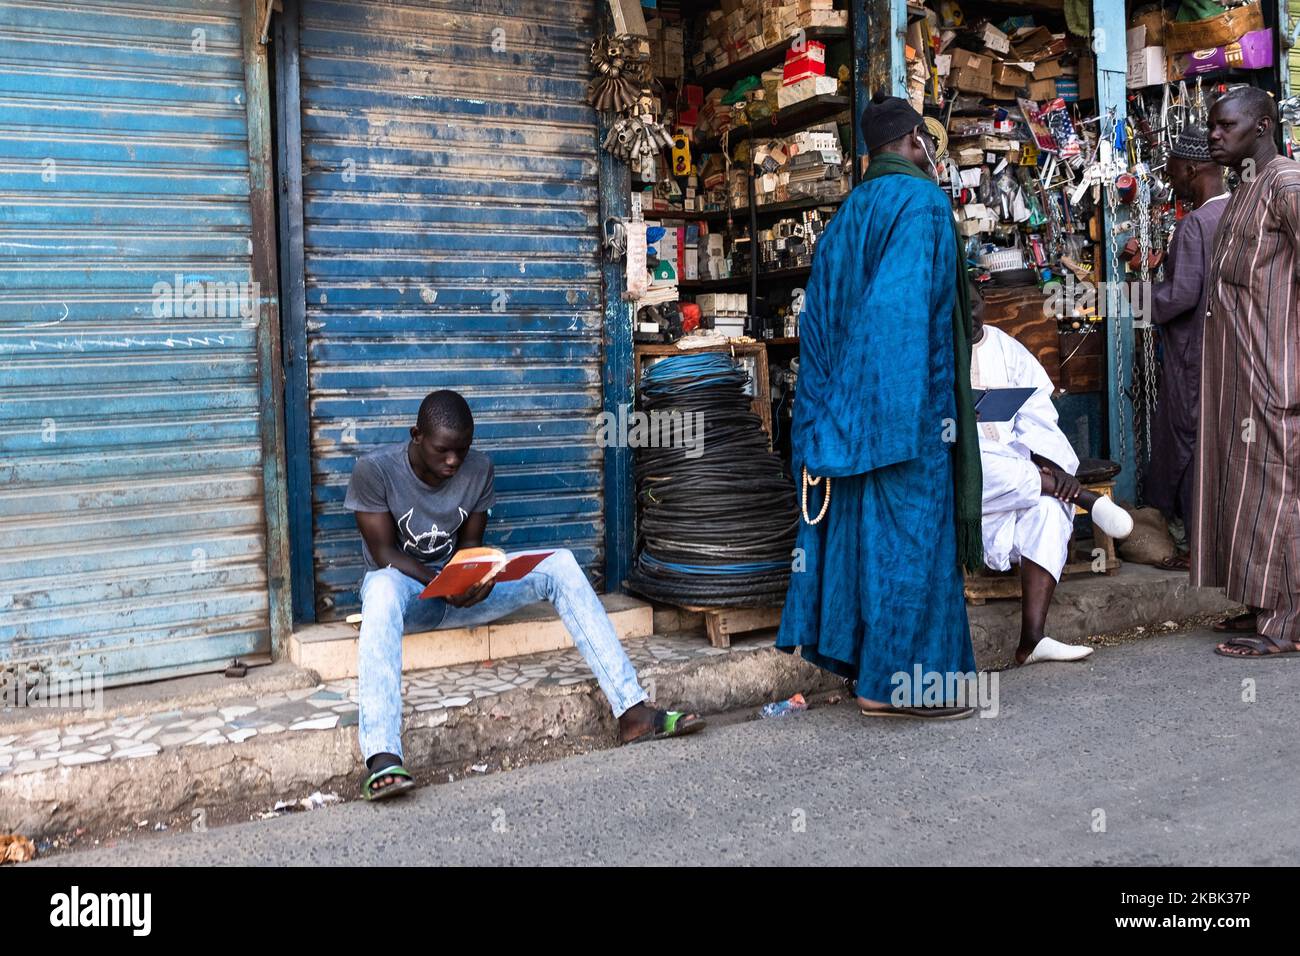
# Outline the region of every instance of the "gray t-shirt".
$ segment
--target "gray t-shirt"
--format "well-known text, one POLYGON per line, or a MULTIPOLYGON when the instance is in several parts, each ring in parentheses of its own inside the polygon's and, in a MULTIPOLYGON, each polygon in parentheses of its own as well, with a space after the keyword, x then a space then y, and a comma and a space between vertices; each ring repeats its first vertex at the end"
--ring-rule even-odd
MULTIPOLYGON (((494 468, 489 455, 470 449, 456 474, 435 489, 416 477, 408 457, 408 443, 402 442, 367 453, 355 461, 344 504, 351 511, 389 513, 396 524, 399 544, 404 552, 434 571, 439 570, 455 551, 459 529, 469 514, 486 511, 494 504, 494 468)), ((362 540, 367 571, 378 570, 378 565, 362 540)))

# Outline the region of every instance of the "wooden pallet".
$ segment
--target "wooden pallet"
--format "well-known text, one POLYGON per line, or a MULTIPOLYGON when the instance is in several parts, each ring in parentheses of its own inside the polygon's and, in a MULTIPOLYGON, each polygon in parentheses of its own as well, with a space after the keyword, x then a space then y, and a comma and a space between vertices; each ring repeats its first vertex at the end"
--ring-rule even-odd
MULTIPOLYGON (((964 590, 966 601, 973 606, 981 606, 991 599, 1018 599, 1022 597, 1020 571, 1014 566, 1008 573, 987 572, 965 575, 964 590)), ((1097 573, 1090 559, 1068 562, 1060 574, 1063 579, 1097 573)), ((1118 558, 1107 558, 1104 574, 1113 575, 1122 563, 1118 558)))
POLYGON ((685 610, 703 614, 708 637, 711 645, 718 648, 729 648, 731 644, 730 635, 760 630, 777 628, 780 624, 782 607, 741 608, 713 608, 694 606, 684 606, 685 610))

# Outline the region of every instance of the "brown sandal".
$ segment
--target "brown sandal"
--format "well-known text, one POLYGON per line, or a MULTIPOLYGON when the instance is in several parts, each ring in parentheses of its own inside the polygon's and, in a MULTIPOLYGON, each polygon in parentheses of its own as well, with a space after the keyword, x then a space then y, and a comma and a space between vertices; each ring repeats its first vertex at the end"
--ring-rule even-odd
POLYGON ((1173 571, 1190 571, 1190 559, 1189 555, 1174 555, 1163 559, 1159 562, 1159 566, 1163 569, 1173 571))
POLYGON ((1254 612, 1247 611, 1216 623, 1212 626, 1212 630, 1219 633, 1237 633, 1256 634, 1257 616, 1254 612))
POLYGON ((1215 653, 1221 656, 1239 658, 1273 657, 1296 653, 1300 653, 1300 648, 1293 642, 1266 636, 1256 635, 1235 637, 1215 647, 1215 653), (1245 649, 1246 653, 1234 653, 1223 649, 1233 647, 1245 649))
POLYGON ((968 718, 974 715, 976 708, 963 706, 939 706, 866 708, 859 706, 861 716, 877 718, 913 718, 925 720, 956 720, 968 718))

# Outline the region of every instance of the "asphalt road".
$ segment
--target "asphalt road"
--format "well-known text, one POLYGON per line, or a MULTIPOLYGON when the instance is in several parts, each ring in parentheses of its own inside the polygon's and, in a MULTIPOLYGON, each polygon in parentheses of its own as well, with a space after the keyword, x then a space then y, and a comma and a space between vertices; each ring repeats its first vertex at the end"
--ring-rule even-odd
POLYGON ((997 717, 931 724, 862 718, 849 702, 788 718, 716 725, 696 737, 594 753, 416 791, 386 804, 349 803, 306 813, 65 855, 47 861, 53 865, 614 864, 1098 864, 1275 865, 1300 863, 1300 831, 1293 820, 1300 752, 1300 656, 1250 662, 1213 656, 1211 632, 1199 631, 1102 648, 1084 663, 1041 665, 1000 674, 997 717), (1254 680, 1254 702, 1243 702, 1244 678, 1254 680))

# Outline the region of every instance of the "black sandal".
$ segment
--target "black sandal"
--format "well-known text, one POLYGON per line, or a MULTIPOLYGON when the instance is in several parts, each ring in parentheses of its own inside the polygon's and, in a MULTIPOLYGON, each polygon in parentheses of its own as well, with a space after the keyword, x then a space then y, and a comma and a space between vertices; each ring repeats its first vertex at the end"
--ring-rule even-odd
POLYGON ((1261 635, 1235 637, 1223 642, 1215 647, 1215 653, 1221 656, 1236 658, 1278 657, 1289 654, 1300 653, 1300 648, 1293 642, 1261 635), (1235 653, 1223 650, 1232 647, 1243 648, 1247 653, 1235 653))
POLYGON ((957 720, 971 717, 975 712, 975 708, 951 706, 937 707, 903 707, 865 708, 858 705, 862 716, 892 718, 912 718, 928 720, 957 720))
POLYGON ((652 729, 630 740, 624 741, 626 745, 652 740, 656 740, 689 735, 703 729, 706 725, 706 720, 698 715, 684 712, 656 709, 654 713, 652 729))
POLYGON ((1238 633, 1255 634, 1257 626, 1257 615, 1253 612, 1247 611, 1240 614, 1227 618, 1212 625, 1212 630, 1218 633, 1238 633))

